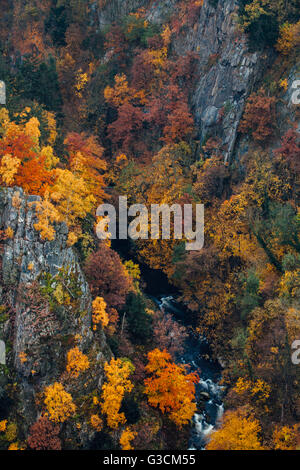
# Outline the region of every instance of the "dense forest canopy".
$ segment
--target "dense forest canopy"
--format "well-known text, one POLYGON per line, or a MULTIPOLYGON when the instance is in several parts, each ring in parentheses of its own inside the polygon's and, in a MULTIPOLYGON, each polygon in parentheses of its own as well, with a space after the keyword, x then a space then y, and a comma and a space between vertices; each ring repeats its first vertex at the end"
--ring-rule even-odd
MULTIPOLYGON (((299 176, 300 164, 299 105, 291 103, 291 90, 300 73, 300 0, 239 0, 219 36, 211 39, 214 46, 201 43, 201 33, 213 34, 211 23, 226 2, 222 0, 123 1, 114 0, 0 0, 0 79, 6 84, 6 105, 0 106, 0 177, 2 190, 13 188, 12 207, 21 207, 21 192, 40 197, 32 202, 36 215, 34 227, 42 244, 49 246, 59 238, 61 224, 67 225, 66 245, 74 251, 90 288, 91 302, 90 347, 83 348, 80 333, 61 336, 61 356, 51 380, 28 346, 13 359, 16 309, 11 305, 10 286, 4 286, 0 310, 0 338, 9 336, 8 364, 1 365, 0 396, 0 449, 186 449, 192 419, 197 409, 195 387, 200 377, 178 361, 188 329, 207 338, 214 358, 223 363, 222 380, 225 390, 225 414, 216 431, 209 436, 207 449, 246 450, 272 449, 293 450, 300 446, 300 366, 292 362, 293 342, 300 339, 300 247, 299 176), (126 255, 108 241, 98 241, 95 231, 97 206, 103 202, 115 203, 120 195, 127 195, 129 204, 205 204, 205 247, 199 251, 185 251, 183 240, 137 240, 126 245, 126 255), (214 126, 197 113, 199 88, 205 89, 224 65, 221 54, 234 54, 228 43, 241 52, 243 64, 255 63, 256 72, 246 89, 235 90, 231 101, 225 100, 216 109, 214 126), (141 268, 162 271, 185 307, 187 318, 184 326, 169 315, 164 315, 147 295, 141 268), (20 382, 25 376, 35 390, 35 415, 25 419, 20 412, 20 382), (111 352, 102 363, 102 387, 92 381, 99 369, 103 330, 111 352), (240 102, 243 106, 235 119, 236 131, 230 152, 226 123, 240 102)), ((42 273, 29 285, 18 285, 18 294, 27 308, 35 312, 37 331, 44 323, 51 332, 66 314, 80 321, 88 313, 81 308, 79 278, 65 266, 58 274, 42 273)), ((0 232, 2 252, 18 236, 10 225, 0 232)), ((55 341, 59 338, 48 331, 44 341, 55 341)), ((26 268, 35 273, 34 262, 26 268)), ((209 88, 206 95, 215 98, 209 88)))

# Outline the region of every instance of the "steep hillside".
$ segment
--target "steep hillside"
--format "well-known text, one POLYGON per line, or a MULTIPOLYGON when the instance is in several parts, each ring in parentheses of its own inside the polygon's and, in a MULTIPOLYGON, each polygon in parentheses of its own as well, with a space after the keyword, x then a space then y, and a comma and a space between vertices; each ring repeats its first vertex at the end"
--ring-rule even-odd
POLYGON ((207 449, 273 449, 292 450, 299 447, 300 383, 297 344, 300 339, 299 280, 300 273, 299 160, 300 0, 70 0, 0 0, 0 80, 5 84, 0 91, 0 150, 1 292, 0 319, 0 447, 4 449, 186 449, 209 394, 198 400, 202 371, 192 372, 179 363, 186 339, 210 343, 209 358, 222 364, 225 415, 205 437, 207 449), (182 239, 98 241, 96 208, 103 202, 118 205, 118 196, 127 196, 129 204, 144 204, 148 209, 154 204, 205 204, 205 245, 200 251, 187 251, 182 239), (161 283, 174 293, 184 318, 163 311, 164 300, 150 298, 145 292, 158 292, 161 283))

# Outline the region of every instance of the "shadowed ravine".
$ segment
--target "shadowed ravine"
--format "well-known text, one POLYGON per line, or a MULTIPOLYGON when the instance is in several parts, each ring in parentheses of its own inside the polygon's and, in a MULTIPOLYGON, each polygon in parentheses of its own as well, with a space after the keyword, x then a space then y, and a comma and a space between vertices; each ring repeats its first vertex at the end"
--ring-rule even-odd
MULTIPOLYGON (((222 388, 219 384, 221 377, 221 368, 218 363, 210 359, 211 353, 208 342, 195 333, 195 328, 190 327, 196 325, 196 320, 191 313, 175 300, 179 294, 178 290, 170 284, 166 275, 161 271, 152 269, 148 266, 144 264, 140 264, 142 276, 145 283, 145 292, 164 313, 168 313, 172 315, 175 320, 187 327, 189 335, 185 343, 185 349, 183 354, 178 357, 178 363, 189 364, 191 373, 197 371, 200 377, 200 380, 196 387, 196 398, 199 411, 194 415, 189 442, 189 450, 204 450, 210 433, 212 432, 223 413, 222 392, 222 388)), ((130 248, 130 244, 126 241, 122 241, 118 240, 113 243, 113 247, 126 259, 133 259, 138 262, 130 248)))

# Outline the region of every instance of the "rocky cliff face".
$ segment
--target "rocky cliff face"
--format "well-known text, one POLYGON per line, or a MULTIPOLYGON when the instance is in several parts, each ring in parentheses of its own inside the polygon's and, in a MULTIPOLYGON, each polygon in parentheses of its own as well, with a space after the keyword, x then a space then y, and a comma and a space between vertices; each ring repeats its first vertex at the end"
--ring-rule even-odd
MULTIPOLYGON (((4 312, 0 326, 0 338, 6 345, 6 363, 8 369, 2 366, 0 378, 0 388, 8 383, 12 375, 16 374, 19 386, 17 393, 18 409, 13 411, 22 417, 21 422, 25 428, 34 422, 37 416, 36 401, 37 394, 42 391, 43 387, 56 381, 65 370, 66 352, 76 343, 82 351, 95 356, 95 365, 90 372, 89 379, 85 378, 87 386, 82 383, 74 393, 81 394, 101 386, 103 375, 103 363, 111 357, 104 333, 100 330, 95 336, 91 329, 91 297, 88 286, 73 249, 66 245, 68 229, 64 224, 56 226, 56 238, 53 242, 41 241, 39 234, 33 227, 36 220, 34 202, 39 198, 32 196, 25 196, 20 188, 1 190, 0 197, 0 233, 10 233, 10 237, 4 240, 2 248, 2 303, 6 302, 10 305, 9 320, 4 312), (51 304, 56 306, 51 310, 51 304)), ((83 435, 83 439, 87 439, 87 435, 83 435)))
MULTIPOLYGON (((220 138, 225 161, 229 160, 233 153, 237 135, 238 126, 244 109, 245 103, 255 83, 261 76, 271 58, 270 54, 249 53, 246 38, 239 29, 237 21, 237 14, 238 2, 234 0, 204 0, 199 16, 194 28, 185 28, 182 33, 174 38, 172 46, 180 56, 190 51, 197 54, 199 58, 195 81, 195 88, 191 93, 192 105, 198 132, 198 137, 201 142, 212 136, 220 138)), ((99 13, 99 22, 100 28, 128 14, 139 7, 148 7, 147 19, 154 23, 163 24, 173 14, 178 4, 178 0, 143 1, 133 0, 114 0, 107 3, 106 8, 99 13)))
MULTIPOLYGON (((225 160, 229 159, 233 152, 237 134, 237 130, 244 108, 246 100, 254 84, 265 69, 269 57, 258 53, 248 53, 246 38, 239 31, 237 21, 237 2, 230 0, 215 2, 215 7, 210 0, 204 0, 197 28, 187 33, 186 42, 188 48, 199 53, 198 79, 195 92, 193 96, 193 107, 201 141, 212 135, 216 135, 221 139, 225 160)), ((185 40, 179 47, 185 47, 185 40)))
POLYGON ((147 5, 149 2, 149 0, 112 0, 105 2, 105 7, 98 10, 98 2, 95 1, 94 10, 97 14, 99 29, 102 30, 113 23, 116 19, 121 18, 127 15, 133 11, 137 9, 147 5))
MULTIPOLYGON (((239 30, 237 19, 238 2, 230 0, 218 1, 204 0, 195 28, 187 30, 185 35, 175 39, 174 47, 179 54, 184 54, 188 51, 194 51, 199 57, 195 80, 196 86, 192 94, 192 105, 198 131, 198 135, 201 142, 212 136, 220 138, 225 161, 229 160, 232 155, 236 140, 238 127, 244 108, 246 100, 250 93, 254 84, 260 77, 270 59, 266 54, 252 53, 248 51, 246 38, 239 30)), ((158 21, 166 15, 159 16, 159 10, 155 9, 150 18, 158 21)), ((174 3, 166 1, 171 10, 174 3)))

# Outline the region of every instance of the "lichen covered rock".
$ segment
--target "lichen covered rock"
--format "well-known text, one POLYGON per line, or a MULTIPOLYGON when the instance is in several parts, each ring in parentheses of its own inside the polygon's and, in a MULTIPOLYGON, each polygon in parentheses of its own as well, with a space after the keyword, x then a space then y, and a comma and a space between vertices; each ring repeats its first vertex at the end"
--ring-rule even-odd
MULTIPOLYGON (((33 196, 26 196, 20 188, 1 189, 0 196, 0 230, 4 237, 2 244, 2 302, 9 310, 0 323, 0 338, 6 345, 7 370, 1 369, 2 387, 6 388, 12 375, 16 373, 18 386, 15 392, 13 413, 18 413, 19 423, 26 433, 29 426, 33 424, 41 410, 37 403, 37 398, 43 391, 46 386, 56 381, 63 381, 66 387, 72 389, 75 401, 92 390, 97 390, 98 385, 103 382, 103 363, 111 357, 111 352, 107 345, 105 336, 100 327, 95 334, 91 328, 91 294, 74 250, 67 246, 68 228, 63 224, 57 224, 55 241, 42 241, 40 235, 34 228, 36 218, 34 203, 38 198, 33 196), (66 353, 75 345, 91 358, 91 366, 85 376, 75 381, 70 378, 66 372, 66 353)), ((88 432, 81 434, 81 441, 88 439, 88 432)), ((68 435, 72 440, 72 424, 68 435)))

